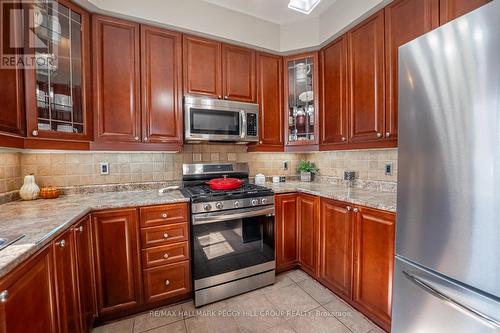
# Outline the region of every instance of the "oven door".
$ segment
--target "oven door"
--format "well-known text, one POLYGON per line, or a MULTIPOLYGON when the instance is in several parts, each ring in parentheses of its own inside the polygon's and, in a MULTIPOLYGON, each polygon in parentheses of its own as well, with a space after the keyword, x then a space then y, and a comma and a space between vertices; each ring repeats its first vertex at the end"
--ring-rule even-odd
POLYGON ((274 206, 260 207, 221 212, 201 214, 194 215, 192 224, 194 260, 193 276, 195 283, 195 290, 201 289, 276 269, 275 268, 274 212, 274 206))
POLYGON ((206 106, 185 105, 185 138, 189 141, 241 141, 244 137, 244 128, 243 111, 236 109, 222 107, 206 106))

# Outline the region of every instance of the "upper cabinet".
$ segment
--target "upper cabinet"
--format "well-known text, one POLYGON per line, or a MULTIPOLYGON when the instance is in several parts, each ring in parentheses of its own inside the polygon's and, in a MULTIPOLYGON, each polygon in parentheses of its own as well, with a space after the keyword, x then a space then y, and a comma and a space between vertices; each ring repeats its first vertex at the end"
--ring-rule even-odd
POLYGON ((138 24, 118 19, 96 15, 92 17, 93 42, 94 105, 94 110, 96 122, 96 141, 127 142, 137 142, 141 141, 140 88, 140 62, 139 43, 140 29, 138 24))
POLYGON ((385 29, 386 63, 386 105, 385 134, 386 138, 393 139, 397 138, 398 126, 398 48, 404 44, 430 31, 438 26, 439 17, 439 0, 397 0, 385 7, 385 29))
POLYGON ((383 11, 380 11, 351 30, 347 34, 349 58, 349 104, 350 138, 351 142, 364 142, 380 140, 384 137, 385 106, 384 85, 384 17, 383 11))
POLYGON ((316 52, 286 57, 284 63, 285 99, 285 140, 288 150, 304 149, 316 149, 319 142, 318 129, 318 113, 319 109, 318 96, 318 54, 316 52))
POLYGON ((26 121, 28 136, 43 138, 75 140, 92 140, 92 124, 90 90, 89 31, 89 15, 79 7, 67 1, 53 2, 37 2, 32 5, 35 19, 41 21, 32 29, 39 43, 35 49, 25 49, 25 52, 34 52, 37 60, 34 69, 26 69, 25 74, 26 121))
POLYGON ((182 144, 182 94, 181 89, 182 73, 181 60, 182 62, 181 34, 157 28, 145 26, 118 19, 101 16, 93 16, 93 26, 94 88, 96 129, 95 133, 97 144, 93 145, 94 149, 138 150, 178 150, 182 144))
POLYGON ((222 99, 222 67, 221 60, 222 48, 221 43, 203 38, 191 36, 184 36, 183 45, 184 87, 184 94, 191 94, 204 95, 215 98, 222 99))
POLYGON ((259 105, 259 138, 260 140, 258 144, 249 146, 249 151, 283 151, 283 142, 284 138, 283 133, 283 78, 282 74, 283 66, 282 57, 270 54, 262 53, 257 53, 256 58, 257 73, 256 77, 257 83, 257 101, 259 105))
POLYGON ((488 3, 493 0, 440 0, 440 16, 439 20, 441 25, 446 23, 469 12, 474 10, 488 3))
POLYGON ((348 141, 348 129, 347 84, 347 41, 344 35, 324 48, 320 51, 321 75, 321 88, 320 123, 321 127, 320 134, 320 147, 322 150, 329 149, 334 149, 340 145, 345 145, 348 141))
POLYGON ((214 98, 247 102, 256 102, 255 72, 255 51, 246 48, 225 44, 215 41, 193 36, 184 36, 183 44, 184 60, 184 93, 189 94, 202 95, 214 98))

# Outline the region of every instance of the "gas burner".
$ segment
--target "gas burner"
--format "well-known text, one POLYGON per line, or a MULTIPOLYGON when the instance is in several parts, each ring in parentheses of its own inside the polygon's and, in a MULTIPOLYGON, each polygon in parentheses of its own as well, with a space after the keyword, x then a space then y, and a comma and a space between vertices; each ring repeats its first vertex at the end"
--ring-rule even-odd
POLYGON ((235 199, 256 197, 274 195, 271 189, 265 187, 247 183, 238 188, 238 189, 226 191, 222 190, 212 190, 209 186, 205 185, 185 186, 181 191, 188 197, 190 197, 193 203, 198 202, 205 202, 219 200, 226 200, 235 199))

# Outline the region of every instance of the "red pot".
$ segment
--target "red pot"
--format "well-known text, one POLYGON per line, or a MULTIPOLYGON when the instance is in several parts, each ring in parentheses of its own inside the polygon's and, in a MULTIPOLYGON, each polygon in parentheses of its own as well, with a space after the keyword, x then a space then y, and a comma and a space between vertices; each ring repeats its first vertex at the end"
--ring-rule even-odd
POLYGON ((216 178, 206 182, 207 186, 208 184, 212 190, 231 190, 239 188, 244 182, 245 181, 240 179, 234 178, 216 178))

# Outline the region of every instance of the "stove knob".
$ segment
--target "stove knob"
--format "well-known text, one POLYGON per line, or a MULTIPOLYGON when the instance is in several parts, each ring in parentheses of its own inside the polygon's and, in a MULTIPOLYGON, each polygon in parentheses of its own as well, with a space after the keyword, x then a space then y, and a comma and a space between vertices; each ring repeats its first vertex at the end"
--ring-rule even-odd
POLYGON ((234 203, 234 207, 237 208, 239 207, 240 203, 239 201, 235 201, 234 203))
POLYGON ((258 204, 258 200, 256 199, 252 199, 251 202, 252 205, 255 206, 258 204))
POLYGON ((223 206, 222 202, 217 202, 215 205, 217 209, 222 209, 223 207, 223 206))
POLYGON ((266 204, 267 202, 267 198, 262 198, 261 201, 262 204, 266 204))
POLYGON ((210 211, 212 207, 210 204, 204 204, 203 208, 204 208, 205 211, 210 211))

